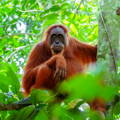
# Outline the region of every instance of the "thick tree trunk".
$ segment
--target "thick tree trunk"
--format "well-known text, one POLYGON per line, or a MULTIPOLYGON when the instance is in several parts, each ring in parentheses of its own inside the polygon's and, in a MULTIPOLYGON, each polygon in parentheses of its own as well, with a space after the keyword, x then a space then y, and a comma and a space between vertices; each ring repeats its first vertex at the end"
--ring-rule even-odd
POLYGON ((105 78, 106 82, 109 84, 115 85, 117 81, 116 74, 117 74, 118 66, 118 52, 120 44, 119 45, 120 33, 120 17, 118 13, 118 7, 120 7, 120 0, 101 0, 100 4, 99 5, 99 33, 98 50, 98 63, 100 63, 102 62, 106 67, 107 68, 105 78), (117 14, 116 12, 117 10, 117 14))

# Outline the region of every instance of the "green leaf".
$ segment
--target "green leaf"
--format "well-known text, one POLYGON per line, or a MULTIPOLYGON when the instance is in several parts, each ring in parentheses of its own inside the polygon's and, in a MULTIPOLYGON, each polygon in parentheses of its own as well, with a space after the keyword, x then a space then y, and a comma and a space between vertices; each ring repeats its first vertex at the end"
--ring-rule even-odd
POLYGON ((48 9, 50 12, 55 12, 60 10, 61 9, 60 5, 55 5, 48 9))
POLYGON ((117 115, 120 114, 120 102, 118 102, 114 107, 112 111, 114 115, 115 114, 117 115))
POLYGON ((33 105, 26 107, 21 110, 17 113, 16 118, 13 120, 29 120, 30 115, 31 116, 35 109, 35 106, 33 105))
POLYGON ((49 120, 48 117, 47 111, 43 110, 40 110, 40 111, 36 116, 34 120, 49 120))
POLYGON ((1 67, 0 72, 0 79, 1 77, 0 84, 1 84, 0 89, 4 91, 4 92, 8 92, 11 91, 15 93, 17 93, 19 91, 20 85, 19 81, 16 74, 8 63, 2 63, 4 64, 0 64, 0 69, 1 67))
POLYGON ((54 98, 52 97, 50 92, 46 90, 33 90, 30 97, 32 101, 34 104, 37 103, 45 103, 52 100, 54 98))

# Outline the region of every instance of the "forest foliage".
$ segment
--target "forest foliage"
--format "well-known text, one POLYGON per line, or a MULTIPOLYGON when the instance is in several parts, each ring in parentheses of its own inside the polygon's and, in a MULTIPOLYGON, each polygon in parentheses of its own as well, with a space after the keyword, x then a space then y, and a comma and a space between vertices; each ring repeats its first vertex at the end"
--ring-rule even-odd
MULTIPOLYGON (((2 0, 0 3, 0 103, 9 104, 19 101, 24 98, 21 87, 21 81, 24 68, 28 55, 32 47, 38 42, 42 40, 44 30, 50 25, 58 23, 65 24, 70 30, 70 34, 74 37, 81 41, 96 45, 98 40, 98 19, 99 13, 97 0, 11 0, 2 0)), ((105 70, 104 66, 100 66, 94 70, 87 71, 86 75, 78 75, 70 79, 74 79, 68 83, 64 82, 57 91, 70 93, 70 96, 65 99, 64 102, 58 103, 53 103, 56 98, 54 94, 49 91, 43 90, 37 90, 33 91, 30 97, 33 104, 23 108, 19 110, 5 111, 0 111, 0 120, 37 120, 41 119, 46 120, 89 120, 100 120, 102 119, 99 113, 90 110, 89 106, 86 102, 91 100, 97 97, 103 97, 107 102, 111 102, 115 94, 118 93, 119 87, 113 86, 115 87, 109 86, 104 87, 99 85, 99 81, 104 78, 105 70)), ((120 119, 120 102, 115 107, 111 108, 106 116, 107 120, 116 120, 120 119)))

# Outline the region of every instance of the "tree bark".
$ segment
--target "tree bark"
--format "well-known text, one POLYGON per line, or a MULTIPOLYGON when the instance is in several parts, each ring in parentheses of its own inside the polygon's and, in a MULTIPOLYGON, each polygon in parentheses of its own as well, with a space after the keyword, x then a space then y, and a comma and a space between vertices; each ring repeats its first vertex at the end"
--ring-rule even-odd
POLYGON ((119 45, 120 33, 120 16, 118 14, 118 9, 120 6, 120 0, 101 0, 100 4, 99 5, 99 33, 98 50, 98 55, 97 53, 98 61, 99 65, 101 62, 105 65, 107 69, 106 70, 105 79, 106 83, 112 85, 116 85, 118 81, 116 75, 117 77, 118 67, 118 57, 119 49, 120 43, 119 45))

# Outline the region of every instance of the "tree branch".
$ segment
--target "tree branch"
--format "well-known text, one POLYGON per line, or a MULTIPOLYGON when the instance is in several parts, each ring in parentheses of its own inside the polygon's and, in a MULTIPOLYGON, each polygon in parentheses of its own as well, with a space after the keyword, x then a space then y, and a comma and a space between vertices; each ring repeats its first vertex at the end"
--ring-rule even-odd
MULTIPOLYGON (((28 98, 25 98, 17 102, 8 104, 0 103, 0 111, 7 111, 14 110, 18 110, 30 105, 34 105, 33 104, 29 96, 28 98)), ((109 103, 107 103, 106 107, 108 111, 113 103, 114 107, 120 100, 120 96, 116 95, 115 98, 116 99, 114 99, 109 103)), ((66 98, 68 96, 65 95, 59 94, 55 97, 57 98, 57 103, 59 99, 61 101, 60 99, 62 99, 62 100, 66 98)), ((54 102, 55 104, 56 99, 54 102)))
POLYGON ((27 106, 32 105, 32 103, 29 97, 27 98, 25 98, 20 101, 10 104, 6 104, 0 103, 0 111, 9 110, 18 110, 22 108, 27 106))
MULTIPOLYGON (((18 110, 30 105, 37 105, 35 104, 46 105, 47 104, 47 100, 46 102, 41 102, 43 101, 34 103, 32 102, 30 97, 26 97, 28 98, 25 98, 17 102, 12 103, 8 104, 0 103, 0 111, 11 110, 18 110)), ((51 100, 51 103, 54 104, 57 102, 57 103, 65 99, 68 95, 66 94, 57 93, 57 94, 54 95, 56 96, 51 96, 52 98, 56 97, 55 98, 52 102, 51 100)))

